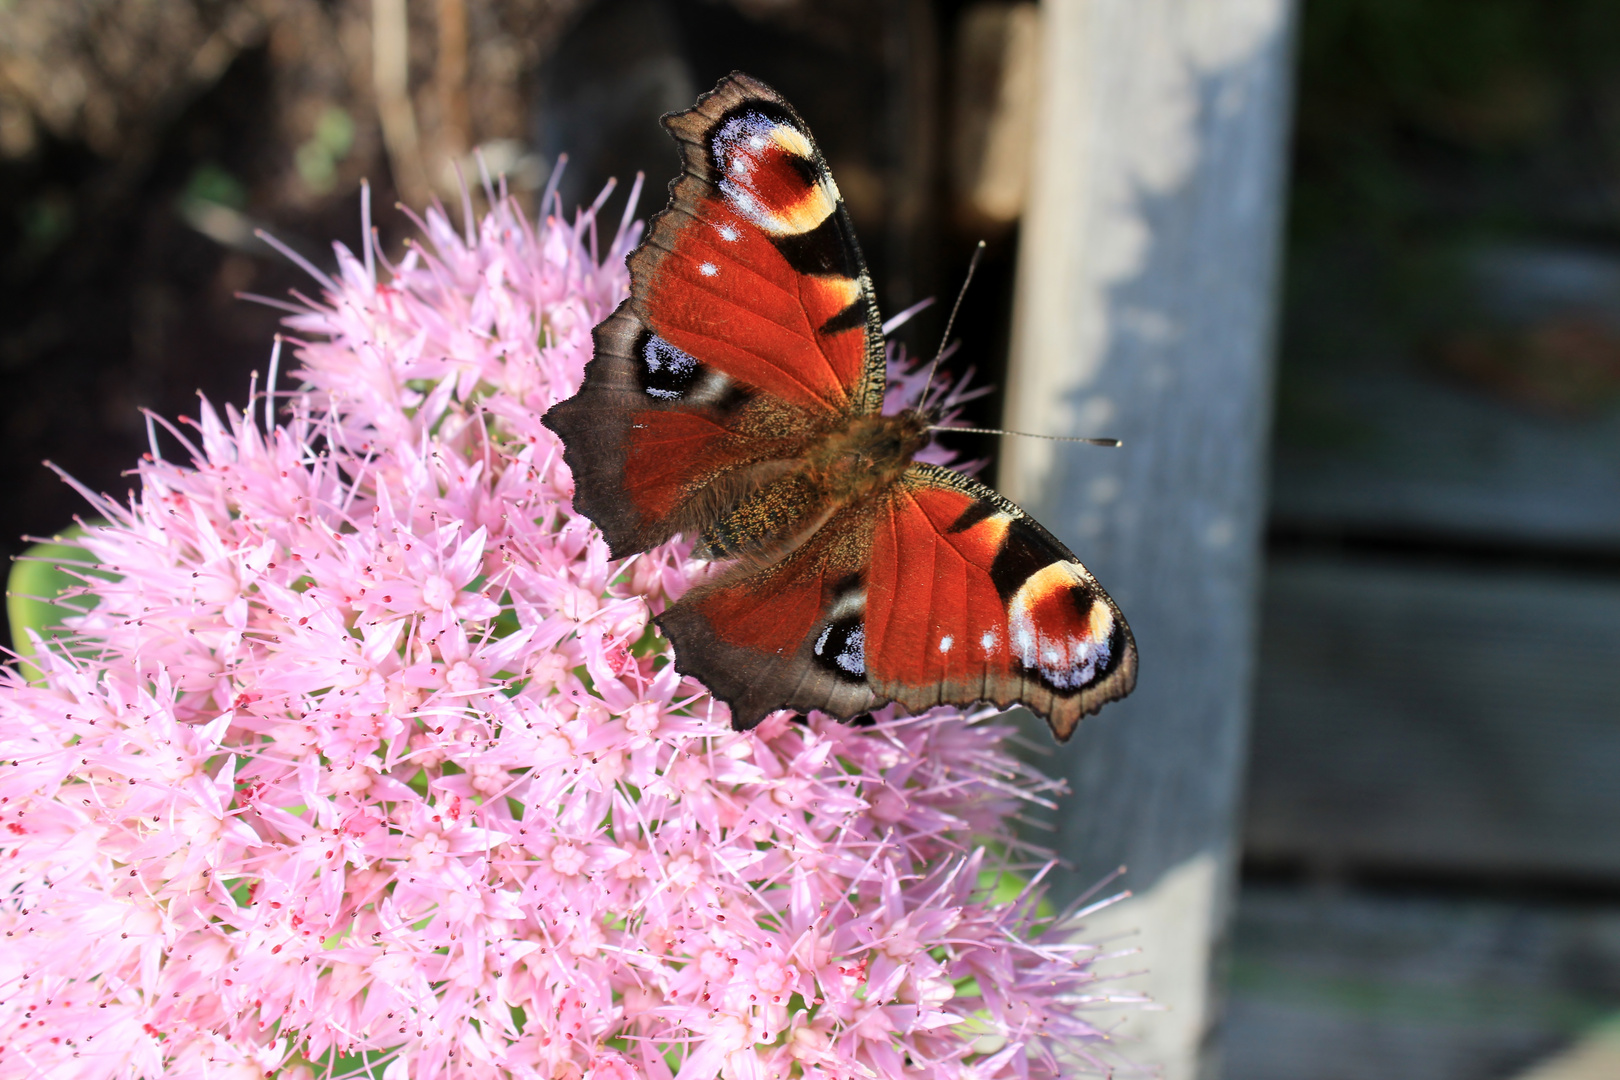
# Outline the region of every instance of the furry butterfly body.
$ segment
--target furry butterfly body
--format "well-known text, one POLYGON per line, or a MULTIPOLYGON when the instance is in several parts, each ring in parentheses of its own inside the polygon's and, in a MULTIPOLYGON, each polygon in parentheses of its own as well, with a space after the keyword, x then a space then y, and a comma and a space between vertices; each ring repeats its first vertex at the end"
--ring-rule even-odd
POLYGON ((672 604, 657 620, 675 647, 676 665, 730 705, 735 726, 749 728, 775 709, 820 710, 846 720, 892 700, 912 712, 945 703, 1025 704, 1047 719, 1058 739, 1068 739, 1081 717, 1130 692, 1137 672, 1135 642, 1118 608, 1071 552, 1011 502, 969 477, 913 458, 929 441, 930 418, 917 411, 881 413, 886 377, 882 328, 871 280, 834 181, 802 120, 780 96, 759 81, 734 73, 688 110, 663 119, 680 146, 685 169, 671 185, 671 202, 630 257, 631 296, 595 330, 596 349, 579 394, 551 409, 544 422, 561 437, 576 486, 575 506, 600 527, 615 558, 645 550, 680 534, 701 538, 698 554, 727 563, 725 571, 672 604))

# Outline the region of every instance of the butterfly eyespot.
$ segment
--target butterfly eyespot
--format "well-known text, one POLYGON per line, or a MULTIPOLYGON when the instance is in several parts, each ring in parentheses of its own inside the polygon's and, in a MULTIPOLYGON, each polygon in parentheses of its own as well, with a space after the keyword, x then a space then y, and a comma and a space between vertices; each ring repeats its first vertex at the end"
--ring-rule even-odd
POLYGON ((641 382, 643 391, 649 396, 666 401, 675 401, 683 397, 699 376, 702 366, 696 359, 656 335, 648 335, 639 350, 642 361, 641 382))
POLYGON ((865 631, 863 619, 856 617, 837 619, 826 624, 814 643, 813 652, 821 666, 841 679, 852 681, 863 681, 865 674, 865 631))
POLYGON ((811 233, 836 212, 839 196, 836 188, 817 160, 812 142, 789 122, 751 109, 726 119, 711 137, 710 152, 722 176, 718 186, 732 207, 775 239, 811 233))
POLYGON ((1094 596, 1091 576, 1076 562, 1054 562, 1033 573, 1017 589, 1009 606, 1011 647, 1018 664, 1053 689, 1066 691, 1082 689, 1110 670, 1120 634, 1111 607, 1094 596))

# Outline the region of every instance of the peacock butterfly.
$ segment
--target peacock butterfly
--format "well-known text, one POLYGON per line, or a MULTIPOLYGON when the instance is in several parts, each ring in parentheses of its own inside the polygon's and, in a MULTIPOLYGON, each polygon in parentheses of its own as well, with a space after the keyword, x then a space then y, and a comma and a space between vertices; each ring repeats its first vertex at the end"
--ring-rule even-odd
POLYGON ((600 528, 615 558, 646 550, 679 534, 701 538, 697 555, 726 563, 724 571, 671 604, 656 621, 675 647, 675 665, 730 705, 734 727, 748 729, 777 709, 816 710, 847 720, 892 700, 913 713, 939 704, 1022 703, 1045 717, 1058 740, 1068 739, 1081 717, 1132 691, 1137 663, 1134 638, 1116 605, 1068 549, 1010 501, 968 476, 912 459, 929 441, 930 416, 914 409, 887 416, 880 411, 886 383, 884 339, 874 289, 837 187, 804 122, 779 94, 750 76, 734 72, 688 110, 662 118, 680 146, 684 170, 670 185, 671 201, 630 256, 631 294, 594 332, 595 351, 580 391, 545 414, 576 480, 575 507, 600 528))

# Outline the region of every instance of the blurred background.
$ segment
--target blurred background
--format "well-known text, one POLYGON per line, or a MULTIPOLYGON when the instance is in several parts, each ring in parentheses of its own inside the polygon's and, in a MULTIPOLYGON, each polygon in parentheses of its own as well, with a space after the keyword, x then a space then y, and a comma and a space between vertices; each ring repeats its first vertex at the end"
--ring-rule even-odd
MULTIPOLYGON (((1265 363, 1244 435, 1269 448, 1246 474, 1255 500, 1255 572, 1241 575, 1240 671, 1232 786, 1215 823, 1236 876, 1219 903, 1198 1075, 1243 1080, 1591 1080, 1620 1078, 1620 6, 1591 0, 1280 0, 1273 60, 1292 104, 1259 117, 1286 156, 1281 234, 1261 223, 1251 245, 1281 253, 1274 305, 1252 316, 1276 355, 1265 363)), ((9 555, 70 522, 81 500, 39 464, 48 457, 92 488, 114 492, 146 442, 142 406, 170 416, 193 412, 196 392, 241 404, 251 369, 263 370, 281 312, 238 295, 282 297, 308 280, 254 234, 260 227, 322 266, 332 240, 359 244, 358 184, 369 177, 383 240, 395 252, 414 229, 393 204, 461 203, 459 172, 477 183, 477 152, 532 209, 565 151, 564 205, 591 201, 609 177, 649 176, 644 212, 661 208, 677 155, 655 120, 740 66, 776 85, 815 129, 863 240, 885 313, 955 291, 977 239, 990 247, 958 324, 961 364, 994 390, 968 419, 1000 423, 1022 291, 1031 284, 1029 195, 1043 113, 1040 66, 1054 57, 1037 5, 929 0, 9 0, 0 7, 0 534, 9 555)), ((1254 9, 1262 0, 1193 0, 1159 6, 1194 32, 1211 9, 1254 9)), ((1109 533, 1088 550, 1085 525, 1058 529, 1109 584, 1109 533)), ((938 307, 900 331, 912 351, 930 353, 943 326, 938 307)), ((1167 666, 1147 649, 1153 618, 1144 630, 1144 684, 1167 666)), ((1192 120, 1229 108, 1220 94, 1203 96, 1192 120)), ((993 441, 963 441, 966 454, 995 458, 993 441)))

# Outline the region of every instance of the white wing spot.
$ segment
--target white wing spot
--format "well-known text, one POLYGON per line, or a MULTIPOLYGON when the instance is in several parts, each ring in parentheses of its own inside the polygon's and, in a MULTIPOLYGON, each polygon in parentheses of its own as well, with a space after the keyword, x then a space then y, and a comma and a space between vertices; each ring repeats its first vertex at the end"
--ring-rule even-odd
POLYGON ((849 633, 841 650, 833 659, 839 667, 853 675, 859 676, 864 675, 864 627, 857 626, 849 633))
POLYGON ((950 635, 944 635, 940 640, 938 648, 940 653, 944 654, 948 653, 954 644, 954 638, 950 635))
POLYGON ((712 277, 718 275, 718 269, 713 263, 705 262, 700 264, 698 268, 701 274, 708 277, 712 277))
POLYGON ((723 240, 729 241, 733 241, 737 240, 739 235, 736 229, 731 224, 726 224, 718 227, 718 231, 723 240))
POLYGON ((997 632, 994 628, 985 632, 980 640, 981 646, 987 655, 993 653, 996 648, 998 640, 997 632))

